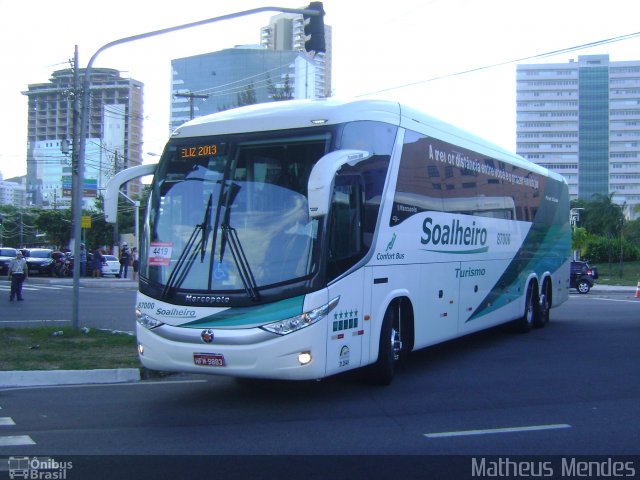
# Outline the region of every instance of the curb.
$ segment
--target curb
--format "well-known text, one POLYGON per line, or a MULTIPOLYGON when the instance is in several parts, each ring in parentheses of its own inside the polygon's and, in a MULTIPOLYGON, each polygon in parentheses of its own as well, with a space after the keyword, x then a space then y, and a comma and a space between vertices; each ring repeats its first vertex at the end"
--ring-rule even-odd
MULTIPOLYGON (((139 282, 127 279, 108 279, 100 277, 102 278, 97 279, 85 278, 79 279, 78 286, 85 287, 106 287, 117 288, 136 289, 139 282)), ((57 278, 35 277, 30 277, 27 281, 33 284, 60 285, 73 285, 73 278, 57 278)))
POLYGON ((46 386, 61 385, 90 384, 105 384, 135 382, 141 380, 140 369, 134 368, 123 368, 119 369, 68 370, 36 371, 0 371, 0 388, 7 387, 46 386))
POLYGON ((635 293, 637 288, 637 287, 633 286, 611 285, 602 285, 597 283, 590 289, 592 290, 604 292, 614 292, 635 293))

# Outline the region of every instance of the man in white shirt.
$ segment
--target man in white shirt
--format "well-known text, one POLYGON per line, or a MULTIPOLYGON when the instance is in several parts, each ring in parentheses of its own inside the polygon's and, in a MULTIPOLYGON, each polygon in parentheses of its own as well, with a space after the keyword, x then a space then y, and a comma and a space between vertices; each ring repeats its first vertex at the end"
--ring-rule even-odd
POLYGON ((11 260, 8 267, 8 276, 11 282, 10 301, 11 303, 16 296, 18 301, 23 301, 22 292, 22 286, 24 281, 28 276, 28 266, 26 261, 23 257, 22 252, 18 250, 16 258, 11 260))

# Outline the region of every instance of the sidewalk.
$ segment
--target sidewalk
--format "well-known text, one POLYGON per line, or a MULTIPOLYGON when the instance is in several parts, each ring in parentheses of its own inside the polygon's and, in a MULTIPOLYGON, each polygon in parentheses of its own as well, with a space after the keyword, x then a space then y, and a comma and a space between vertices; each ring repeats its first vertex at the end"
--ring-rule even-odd
MULTIPOLYGON (((124 279, 109 277, 102 277, 98 278, 88 277, 83 277, 79 279, 79 285, 83 287, 102 287, 119 288, 136 289, 138 285, 138 281, 134 281, 130 278, 124 279)), ((53 285, 73 285, 74 278, 68 277, 55 277, 35 276, 29 276, 27 283, 53 285)))
POLYGON ((141 377, 139 368, 121 368, 119 369, 68 370, 0 371, 0 389, 4 388, 19 387, 89 384, 101 384, 120 383, 140 381, 141 377))
POLYGON ((595 292, 611 292, 630 293, 635 294, 637 287, 635 286, 610 285, 603 285, 596 283, 591 290, 595 292))

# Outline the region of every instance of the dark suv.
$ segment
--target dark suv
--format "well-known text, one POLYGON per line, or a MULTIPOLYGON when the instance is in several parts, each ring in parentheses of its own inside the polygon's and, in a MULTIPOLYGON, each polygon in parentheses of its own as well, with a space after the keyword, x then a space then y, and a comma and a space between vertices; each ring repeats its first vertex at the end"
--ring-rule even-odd
POLYGON ((584 294, 588 293, 593 286, 598 276, 597 267, 591 267, 587 262, 579 261, 571 261, 570 280, 570 288, 574 288, 578 290, 579 293, 584 294))

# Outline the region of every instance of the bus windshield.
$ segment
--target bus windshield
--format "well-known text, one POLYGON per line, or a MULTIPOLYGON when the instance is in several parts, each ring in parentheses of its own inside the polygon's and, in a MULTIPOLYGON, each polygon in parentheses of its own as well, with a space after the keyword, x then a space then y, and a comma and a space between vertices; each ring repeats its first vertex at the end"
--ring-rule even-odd
POLYGON ((256 301, 260 289, 302 280, 315 272, 318 267, 319 220, 309 218, 307 196, 308 178, 313 166, 329 149, 331 135, 327 130, 317 133, 288 134, 280 137, 267 133, 261 135, 173 139, 166 148, 155 175, 148 207, 148 215, 142 244, 140 272, 151 284, 162 287, 165 295, 181 291, 245 292, 256 301))

